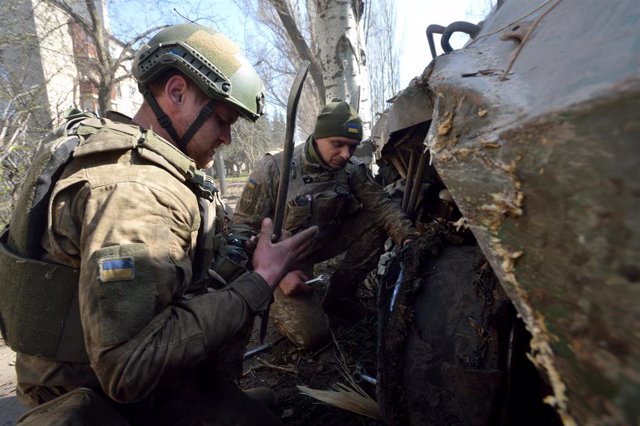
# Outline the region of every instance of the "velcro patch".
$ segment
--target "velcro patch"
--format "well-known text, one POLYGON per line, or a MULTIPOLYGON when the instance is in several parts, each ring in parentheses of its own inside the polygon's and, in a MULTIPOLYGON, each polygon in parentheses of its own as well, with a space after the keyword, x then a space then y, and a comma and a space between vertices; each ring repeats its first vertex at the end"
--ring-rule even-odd
POLYGON ((257 184, 257 182, 255 179, 251 178, 249 178, 247 183, 246 185, 249 189, 254 190, 257 184))
POLYGON ((119 258, 103 259, 99 261, 99 278, 101 282, 126 281, 135 279, 135 263, 133 257, 121 257, 119 258))
POLYGON ((348 133, 353 134, 359 134, 361 130, 361 126, 359 124, 353 123, 346 123, 346 128, 348 133))

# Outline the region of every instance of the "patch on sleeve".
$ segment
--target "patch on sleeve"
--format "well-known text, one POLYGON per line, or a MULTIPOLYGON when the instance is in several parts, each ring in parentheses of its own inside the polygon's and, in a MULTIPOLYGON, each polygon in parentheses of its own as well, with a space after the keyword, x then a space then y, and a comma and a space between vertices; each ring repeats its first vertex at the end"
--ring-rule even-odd
POLYGON ((143 243, 137 243, 109 246, 96 249, 87 261, 86 275, 81 274, 81 285, 88 291, 84 297, 91 299, 91 307, 95 303, 96 308, 87 313, 87 321, 94 329, 92 334, 95 345, 113 345, 129 340, 140 332, 153 318, 160 288, 166 288, 179 278, 176 267, 167 249, 168 245, 156 240, 155 256, 151 254, 149 247, 143 243))
POLYGON ((241 211, 248 214, 255 201, 256 195, 257 181, 253 178, 249 178, 241 195, 238 205, 241 211))
POLYGON ((247 188, 251 190, 255 189, 256 185, 257 185, 257 181, 255 179, 251 178, 249 178, 249 179, 246 186, 247 186, 247 188))
POLYGON ((103 259, 99 261, 99 278, 101 282, 126 281, 135 279, 135 262, 133 257, 121 257, 117 258, 103 259))

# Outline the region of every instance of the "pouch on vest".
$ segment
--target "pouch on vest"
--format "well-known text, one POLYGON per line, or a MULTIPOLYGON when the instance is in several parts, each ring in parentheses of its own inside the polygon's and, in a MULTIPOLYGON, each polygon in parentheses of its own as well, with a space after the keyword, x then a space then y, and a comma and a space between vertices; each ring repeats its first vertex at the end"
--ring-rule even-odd
POLYGON ((312 213, 312 219, 314 224, 327 224, 337 219, 341 219, 346 210, 347 204, 349 203, 350 199, 337 193, 334 191, 326 191, 314 195, 312 213))
POLYGON ((306 228, 311 225, 312 211, 312 196, 301 195, 303 196, 296 197, 287 201, 285 212, 284 229, 292 233, 295 233, 300 230, 306 228))
POLYGON ((28 259, 20 256, 10 250, 7 245, 8 230, 6 228, 0 237, 0 315, 0 330, 6 342, 14 351, 67 362, 88 363, 88 357, 86 353, 80 319, 77 291, 79 275, 79 270, 62 265, 28 259))
POLYGON ((82 139, 74 131, 84 119, 95 117, 90 113, 83 113, 77 110, 70 110, 65 113, 66 122, 45 140, 38 151, 28 172, 16 203, 11 220, 11 226, 4 231, 0 240, 0 329, 10 347, 19 352, 63 361, 88 363, 79 317, 77 296, 78 270, 61 265, 38 261, 42 255, 40 240, 47 226, 47 212, 49 200, 53 187, 82 139))

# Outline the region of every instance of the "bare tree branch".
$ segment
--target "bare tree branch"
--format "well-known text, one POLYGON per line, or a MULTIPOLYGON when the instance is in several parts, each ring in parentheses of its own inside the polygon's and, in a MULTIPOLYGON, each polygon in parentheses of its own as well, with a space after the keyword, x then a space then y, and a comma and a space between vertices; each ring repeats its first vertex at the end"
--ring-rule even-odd
POLYGON ((309 72, 315 84, 320 99, 325 99, 325 94, 324 83, 321 64, 317 58, 312 52, 309 46, 305 40, 293 17, 287 0, 268 0, 277 12, 284 27, 291 41, 295 47, 299 57, 310 62, 310 67, 309 72))

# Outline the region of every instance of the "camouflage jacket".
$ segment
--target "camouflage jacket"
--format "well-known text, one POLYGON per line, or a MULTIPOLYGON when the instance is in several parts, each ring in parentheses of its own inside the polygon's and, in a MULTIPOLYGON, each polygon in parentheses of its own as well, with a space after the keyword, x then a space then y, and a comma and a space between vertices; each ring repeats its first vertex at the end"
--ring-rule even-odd
MULTIPOLYGON (((294 149, 284 224, 285 229, 293 233, 312 225, 319 225, 321 234, 335 230, 342 220, 350 215, 364 212, 390 236, 399 244, 407 237, 416 235, 416 231, 397 205, 374 179, 364 163, 352 157, 343 169, 333 170, 323 165, 316 152, 312 134, 304 144, 297 145, 294 149)), ((267 154, 248 179, 234 213, 232 229, 237 233, 241 233, 248 228, 257 231, 262 218, 274 216, 283 153, 272 155, 267 154)))
POLYGON ((50 200, 48 215, 49 226, 42 240, 47 260, 79 269, 79 306, 85 346, 90 363, 65 363, 19 353, 16 366, 18 377, 18 392, 23 402, 32 405, 44 402, 79 386, 101 389, 112 399, 126 403, 142 400, 161 387, 171 386, 171 378, 187 371, 203 367, 226 374, 229 366, 239 367, 255 313, 267 309, 273 294, 263 279, 255 273, 246 273, 222 290, 189 295, 192 273, 192 263, 200 221, 197 197, 187 185, 183 173, 162 151, 175 150, 183 163, 192 161, 150 131, 142 131, 136 126, 96 120, 89 122, 101 127, 76 149, 73 159, 55 185, 50 200), (159 151, 134 147, 142 133, 161 142, 159 151))

